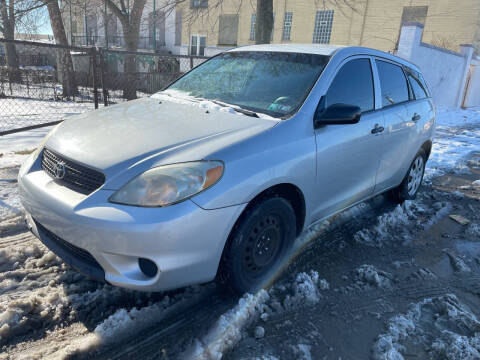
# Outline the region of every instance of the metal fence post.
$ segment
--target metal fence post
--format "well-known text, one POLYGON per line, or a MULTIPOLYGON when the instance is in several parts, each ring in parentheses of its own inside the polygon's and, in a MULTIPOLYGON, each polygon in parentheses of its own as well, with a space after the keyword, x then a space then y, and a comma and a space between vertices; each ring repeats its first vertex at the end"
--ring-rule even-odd
POLYGON ((93 77, 93 85, 94 105, 95 109, 98 109, 98 96, 97 71, 97 51, 96 47, 92 47, 91 50, 92 65, 93 77))
POLYGON ((194 69, 193 68, 193 56, 190 56, 190 70, 194 69))
POLYGON ((108 93, 107 86, 105 80, 105 64, 104 60, 105 52, 103 48, 99 48, 100 66, 100 73, 102 85, 102 92, 104 104, 105 107, 108 106, 108 93))

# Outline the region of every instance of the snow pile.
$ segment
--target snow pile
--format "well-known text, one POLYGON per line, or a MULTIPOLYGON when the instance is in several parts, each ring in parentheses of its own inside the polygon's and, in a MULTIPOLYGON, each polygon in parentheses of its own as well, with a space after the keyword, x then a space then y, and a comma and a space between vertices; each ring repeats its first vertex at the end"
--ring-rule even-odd
MULTIPOLYGON (((200 360, 221 359, 224 353, 236 345, 242 339, 242 330, 259 318, 266 322, 273 314, 280 314, 286 311, 293 311, 305 306, 312 305, 318 302, 321 298, 320 292, 329 289, 328 281, 320 278, 316 271, 298 273, 294 281, 286 285, 275 285, 269 291, 261 290, 254 295, 245 294, 234 308, 223 314, 217 322, 202 339, 196 339, 192 347, 185 352, 182 358, 200 360)), ((253 335, 257 338, 264 337, 264 328, 257 325, 253 335)), ((308 347, 301 348, 306 351, 308 347)))
POLYGON ((376 287, 381 288, 389 288, 391 285, 391 280, 392 276, 388 273, 377 269, 372 265, 363 264, 355 270, 355 279, 358 285, 364 285, 376 287))
POLYGON ((369 246, 380 247, 384 245, 385 241, 389 241, 393 239, 399 239, 404 243, 408 243, 412 236, 411 232, 415 231, 419 228, 428 229, 437 221, 448 214, 451 209, 451 204, 447 202, 437 202, 433 204, 431 208, 426 208, 420 200, 413 201, 407 200, 402 204, 396 206, 393 210, 378 216, 376 225, 371 228, 361 230, 354 234, 354 240, 360 244, 369 246))
POLYGON ((68 308, 69 301, 64 289, 56 287, 46 287, 34 292, 27 297, 9 299, 8 304, 0 303, 0 341, 4 341, 14 336, 24 334, 34 330, 41 324, 44 326, 49 323, 63 321, 69 317, 70 312, 68 308))
POLYGON ((268 291, 261 290, 254 295, 250 294, 246 294, 241 298, 236 306, 221 316, 217 322, 201 340, 196 340, 193 347, 186 352, 181 358, 201 360, 218 360, 222 358, 224 352, 232 347, 242 339, 241 330, 250 323, 254 321, 259 314, 264 311, 264 305, 269 299, 268 291))
POLYGON ((474 314, 451 293, 440 297, 426 299, 418 303, 412 304, 406 314, 398 315, 390 319, 387 325, 387 332, 379 336, 373 347, 373 354, 375 360, 404 360, 403 354, 410 353, 415 353, 421 358, 426 357, 438 359, 457 360, 478 359, 480 355, 480 323, 474 314), (417 352, 419 348, 424 350, 423 356, 417 352))
POLYGON ((320 290, 329 290, 329 285, 327 281, 323 279, 319 279, 319 274, 315 271, 311 271, 308 273, 302 272, 297 275, 295 281, 290 285, 290 289, 293 294, 287 294, 283 302, 283 308, 286 310, 294 310, 300 306, 305 305, 314 305, 321 299, 320 290))
POLYGON ((417 213, 424 212, 424 210, 421 206, 414 202, 407 200, 401 205, 397 205, 394 210, 381 215, 377 219, 377 223, 373 228, 360 230, 354 236, 354 240, 358 243, 370 246, 382 246, 384 241, 392 237, 392 234, 397 234, 407 227, 404 226, 417 219, 417 213))
POLYGON ((456 254, 452 253, 451 251, 445 250, 445 252, 448 256, 451 264, 453 268, 456 272, 469 272, 471 271, 470 267, 466 264, 462 258, 456 254))
POLYGON ((295 358, 299 360, 311 360, 312 358, 310 351, 311 347, 311 346, 304 344, 296 344, 298 345, 292 347, 295 355, 295 358))
POLYGON ((471 237, 475 238, 478 240, 480 240, 480 226, 476 223, 471 223, 466 230, 466 234, 471 237))

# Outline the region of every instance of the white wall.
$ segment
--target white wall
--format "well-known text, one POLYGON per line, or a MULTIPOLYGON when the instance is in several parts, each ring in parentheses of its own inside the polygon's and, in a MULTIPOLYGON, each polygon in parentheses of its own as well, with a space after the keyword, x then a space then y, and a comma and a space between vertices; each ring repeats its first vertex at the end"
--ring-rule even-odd
POLYGON ((470 72, 469 76, 468 85, 465 95, 463 106, 466 107, 480 106, 480 58, 473 61, 470 68, 470 72))
POLYGON ((421 42, 423 27, 421 24, 414 23, 404 25, 401 32, 397 55, 406 59, 417 65, 421 70, 424 77, 429 87, 436 104, 451 107, 457 107, 461 106, 465 91, 465 86, 473 52, 473 47, 470 45, 463 45, 460 53, 455 52, 428 44, 421 42))

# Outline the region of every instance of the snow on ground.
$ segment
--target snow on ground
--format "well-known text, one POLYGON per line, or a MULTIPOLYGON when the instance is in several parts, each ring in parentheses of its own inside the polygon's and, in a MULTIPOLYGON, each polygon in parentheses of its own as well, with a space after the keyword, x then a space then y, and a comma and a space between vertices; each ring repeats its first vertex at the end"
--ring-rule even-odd
POLYGON ((426 178, 429 179, 434 176, 439 176, 451 171, 455 172, 468 171, 462 161, 471 151, 478 151, 480 148, 480 108, 473 108, 465 110, 457 109, 440 108, 437 112, 436 123, 436 132, 432 150, 425 173, 426 178))
POLYGON ((10 167, 20 166, 32 151, 34 151, 45 136, 53 127, 50 126, 6 135, 0 137, 0 169, 10 167))
MULTIPOLYGON (((476 317, 466 305, 460 302, 454 294, 448 294, 439 297, 429 298, 411 305, 409 310, 404 314, 397 315, 391 318, 387 325, 387 332, 379 336, 373 347, 374 360, 403 360, 406 355, 419 352, 412 350, 420 346, 431 359, 460 360, 480 359, 480 323, 476 317)), ((419 354, 419 358, 423 357, 419 354)))
MULTIPOLYGON (((267 321, 270 316, 280 314, 287 311, 296 311, 305 306, 311 306, 319 302, 322 296, 320 292, 329 289, 328 281, 319 278, 318 272, 312 270, 308 273, 304 272, 298 273, 293 281, 275 285, 267 291, 261 290, 254 295, 250 294, 245 294, 234 308, 222 315, 216 323, 203 338, 195 340, 193 346, 185 352, 181 358, 200 360, 220 360, 223 354, 235 346, 242 339, 242 330, 258 318, 267 321)), ((309 359, 309 346, 300 344, 295 350, 298 354, 300 359, 309 359)), ((262 327, 257 327, 253 337, 260 338, 264 336, 264 331, 262 327)))
POLYGON ((358 231, 354 236, 355 241, 360 244, 379 247, 383 246, 385 242, 390 240, 392 233, 400 234, 403 237, 404 243, 408 243, 416 231, 420 228, 427 229, 435 223, 439 219, 447 214, 451 210, 452 206, 449 202, 436 202, 430 207, 424 206, 420 194, 415 201, 406 201, 402 204, 397 206, 391 211, 386 212, 377 218, 377 224, 373 227, 358 231))
POLYGON ((30 153, 34 151, 45 135, 50 131, 52 127, 45 127, 24 132, 16 133, 0 137, 0 219, 6 219, 12 217, 21 213, 22 207, 19 200, 18 189, 16 181, 18 169, 21 163, 26 160, 30 153))

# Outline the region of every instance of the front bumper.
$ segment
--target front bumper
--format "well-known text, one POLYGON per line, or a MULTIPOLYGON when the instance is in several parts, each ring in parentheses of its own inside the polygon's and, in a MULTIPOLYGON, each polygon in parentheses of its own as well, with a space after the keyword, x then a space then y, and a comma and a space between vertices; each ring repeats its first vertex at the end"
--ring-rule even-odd
POLYGON ((160 291, 210 281, 215 277, 225 242, 236 220, 244 209, 245 204, 205 211, 190 200, 166 208, 142 208, 109 203, 108 199, 114 191, 99 190, 88 196, 77 193, 56 183, 42 170, 34 166, 35 170, 26 173, 20 172, 19 185, 22 202, 27 212, 27 222, 34 233, 50 248, 68 263, 90 276, 118 286, 145 291, 160 291), (138 262, 139 258, 149 259, 155 263, 159 270, 154 277, 146 276, 141 270, 138 262), (76 250, 90 254, 102 269, 95 269, 91 262, 85 262, 76 250))

